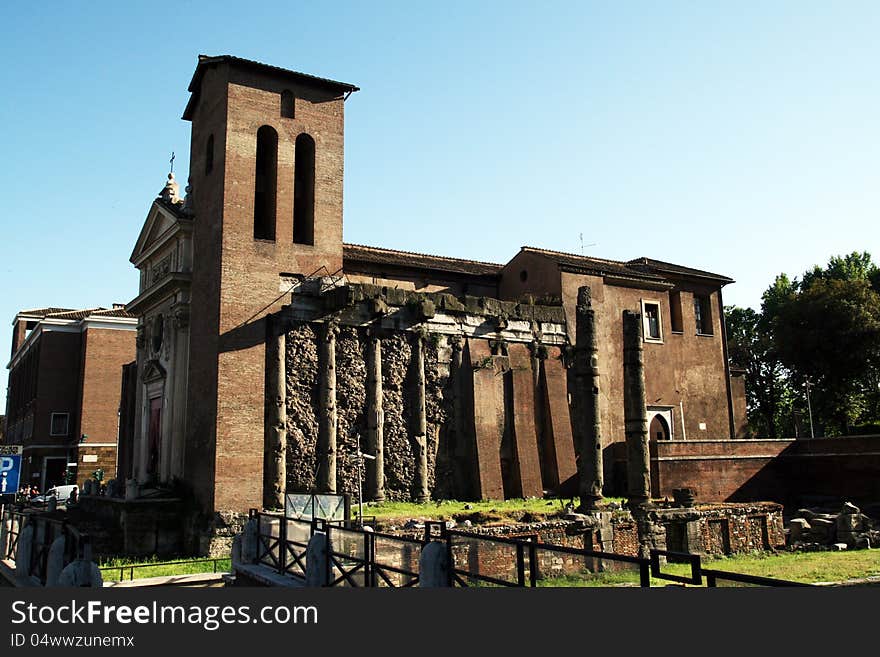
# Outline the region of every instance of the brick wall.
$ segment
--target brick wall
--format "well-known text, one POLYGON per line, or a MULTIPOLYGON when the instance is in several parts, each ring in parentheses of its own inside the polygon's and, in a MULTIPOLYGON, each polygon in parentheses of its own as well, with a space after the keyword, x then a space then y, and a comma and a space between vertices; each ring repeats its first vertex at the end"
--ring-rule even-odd
POLYGON ((857 500, 877 499, 880 494, 880 479, 875 475, 880 469, 880 436, 845 437, 799 440, 672 441, 651 443, 653 490, 655 497, 672 497, 672 489, 687 487, 696 489, 698 501, 705 502, 771 500, 783 503, 794 502, 802 496, 818 495, 857 500))
POLYGON ((86 480, 91 479, 94 472, 99 469, 103 470, 104 476, 102 480, 104 484, 117 477, 116 459, 117 447, 96 447, 90 446, 86 443, 80 445, 77 451, 77 476, 76 483, 81 487, 86 480))
MULTIPOLYGON (((87 328, 83 334, 83 354, 80 385, 81 411, 77 436, 88 435, 86 442, 99 443, 117 443, 121 388, 122 366, 135 358, 135 344, 136 332, 132 330, 117 330, 97 328, 87 328)), ((112 468, 115 474, 115 460, 112 468)))
POLYGON ((342 262, 343 100, 313 87, 294 84, 284 78, 223 63, 205 72, 193 118, 191 170, 196 191, 191 352, 188 443, 186 479, 196 482, 198 495, 205 506, 217 510, 260 506, 262 497, 265 337, 264 315, 280 308, 284 301, 279 292, 279 273, 312 274, 324 267, 324 274, 340 270, 342 262), (253 227, 256 133, 265 124, 278 132, 278 149, 275 241, 254 240, 253 227), (293 219, 294 142, 303 131, 315 139, 315 184, 314 245, 292 243, 293 219), (280 117, 280 93, 287 88, 296 96, 295 119, 280 117), (205 173, 205 143, 214 134, 214 166, 210 175, 205 173))

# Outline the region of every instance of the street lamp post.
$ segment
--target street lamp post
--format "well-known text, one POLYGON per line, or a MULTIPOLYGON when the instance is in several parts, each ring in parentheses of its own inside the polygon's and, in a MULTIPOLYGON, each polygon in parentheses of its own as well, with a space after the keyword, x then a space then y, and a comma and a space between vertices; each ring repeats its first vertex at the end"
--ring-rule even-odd
POLYGON ((362 489, 363 467, 364 458, 365 459, 375 460, 375 456, 368 454, 362 452, 360 445, 360 434, 356 435, 358 449, 356 454, 357 458, 358 474, 358 526, 363 529, 363 510, 362 489))
POLYGON ((807 396, 808 410, 810 426, 811 439, 815 438, 813 420, 812 412, 811 408, 810 389, 812 385, 808 377, 805 381, 806 392, 807 396))

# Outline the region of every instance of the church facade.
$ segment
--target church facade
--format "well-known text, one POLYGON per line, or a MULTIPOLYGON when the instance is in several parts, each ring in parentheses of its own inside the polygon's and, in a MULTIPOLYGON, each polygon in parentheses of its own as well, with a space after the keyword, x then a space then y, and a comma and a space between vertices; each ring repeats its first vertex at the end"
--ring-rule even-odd
POLYGON ((243 511, 251 507, 274 506, 285 489, 352 493, 358 446, 378 458, 368 464, 366 492, 371 499, 448 497, 477 499, 575 493, 584 458, 578 384, 571 374, 577 340, 578 297, 589 299, 595 318, 598 414, 592 436, 600 446, 601 487, 621 494, 620 449, 624 440, 622 314, 625 309, 641 313, 650 439, 738 438, 745 423, 742 380, 728 369, 721 288, 734 281, 725 276, 644 257, 621 262, 525 246, 504 265, 343 243, 344 103, 358 87, 229 56, 199 57, 183 118, 192 124, 189 182, 184 197, 172 176, 150 209, 130 260, 140 271, 140 293, 126 308, 138 318, 136 399, 133 427, 133 460, 126 475, 142 483, 184 481, 206 512, 243 511))

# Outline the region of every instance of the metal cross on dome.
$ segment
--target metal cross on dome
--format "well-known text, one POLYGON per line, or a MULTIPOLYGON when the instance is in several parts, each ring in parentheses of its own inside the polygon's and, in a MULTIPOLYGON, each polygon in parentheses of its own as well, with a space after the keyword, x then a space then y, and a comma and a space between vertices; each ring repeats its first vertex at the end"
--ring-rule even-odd
POLYGON ((170 160, 170 173, 173 173, 173 169, 175 157, 175 153, 173 152, 172 152, 170 160))

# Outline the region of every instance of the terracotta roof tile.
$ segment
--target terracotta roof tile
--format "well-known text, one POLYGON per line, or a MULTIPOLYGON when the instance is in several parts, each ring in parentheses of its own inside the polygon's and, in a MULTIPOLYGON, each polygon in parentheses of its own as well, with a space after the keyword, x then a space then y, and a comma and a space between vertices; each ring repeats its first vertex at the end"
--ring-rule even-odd
POLYGON ((600 275, 614 275, 656 281, 663 281, 663 277, 631 267, 624 262, 598 258, 525 246, 521 250, 544 255, 564 267, 579 271, 592 273, 600 275))
POLYGON ((44 317, 47 315, 57 313, 71 312, 73 309, 50 307, 46 308, 22 310, 17 313, 20 315, 29 315, 33 316, 44 317))
POLYGON ((47 314, 46 319, 58 319, 81 320, 93 314, 97 311, 107 310, 101 307, 96 308, 76 310, 72 310, 47 314))
MULTIPOLYGON (((43 309, 41 310, 53 312, 42 312, 42 319, 48 319, 71 320, 75 321, 82 320, 92 316, 105 317, 128 318, 134 318, 137 316, 127 312, 124 307, 118 306, 111 308, 99 307, 75 310, 67 309, 43 309)), ((22 311, 22 313, 32 314, 36 314, 38 311, 22 311)))
POLYGON ((124 307, 118 308, 104 309, 93 312, 92 315, 103 317, 134 318, 138 317, 137 316, 126 311, 124 307))
POLYGON ((734 280, 726 276, 706 271, 674 264, 644 257, 632 260, 627 263, 630 266, 644 271, 657 272, 663 274, 673 274, 691 277, 705 278, 726 283, 733 283, 734 280))
POLYGON ((478 276, 497 276, 503 268, 500 264, 404 251, 353 244, 343 244, 344 269, 349 269, 352 262, 363 262, 400 267, 422 269, 455 273, 478 276))

